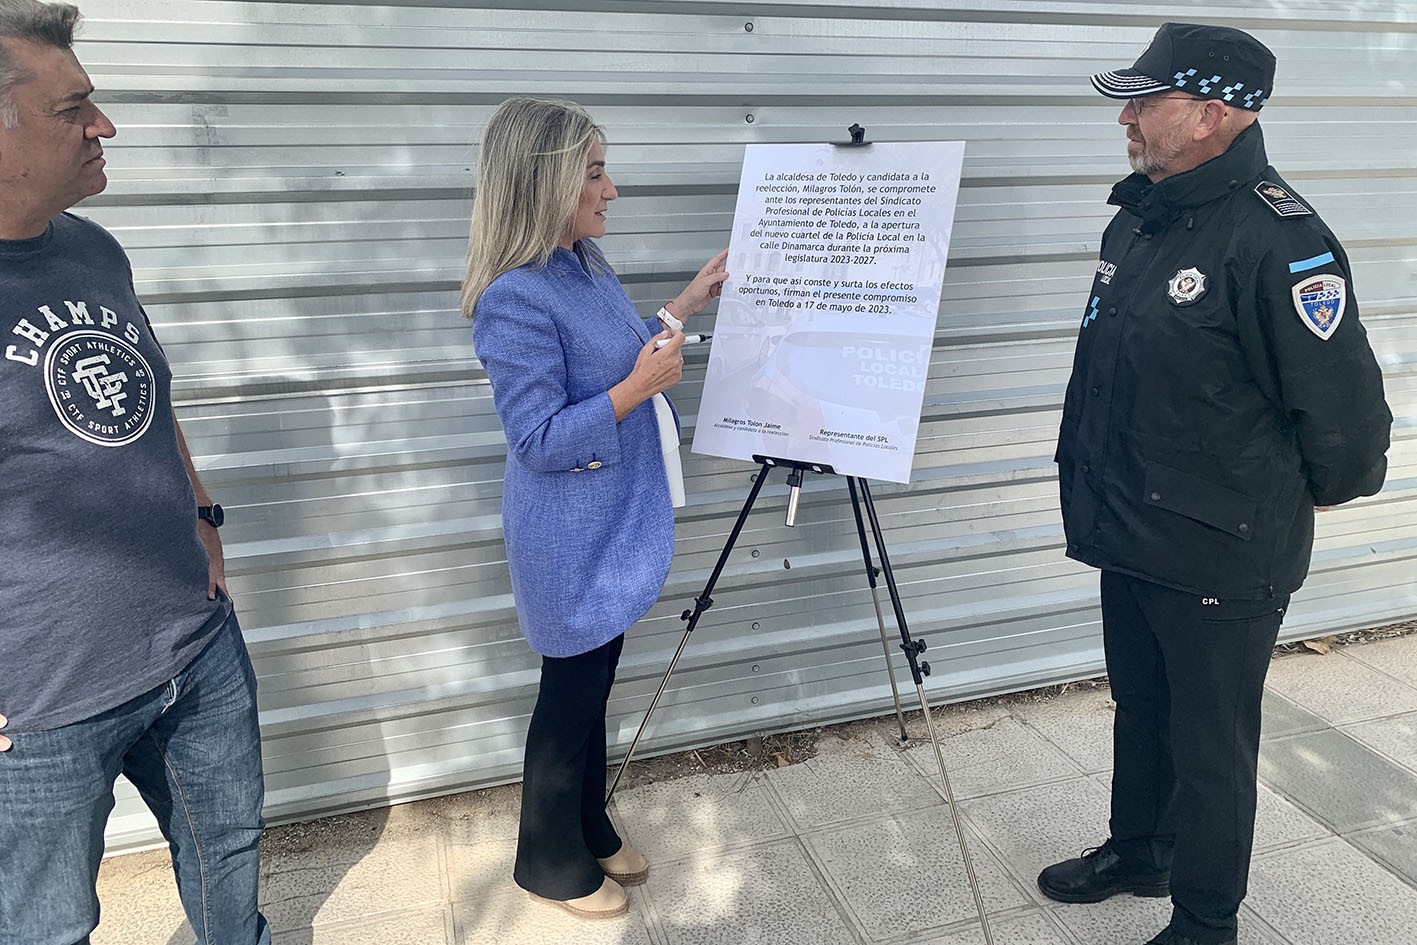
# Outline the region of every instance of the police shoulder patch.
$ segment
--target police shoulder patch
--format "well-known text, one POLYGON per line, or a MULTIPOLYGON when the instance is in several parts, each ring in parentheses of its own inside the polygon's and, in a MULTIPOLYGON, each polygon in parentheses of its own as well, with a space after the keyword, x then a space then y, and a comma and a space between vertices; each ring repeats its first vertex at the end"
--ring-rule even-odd
POLYGON ((1322 340, 1328 340, 1334 333, 1339 325, 1346 307, 1346 282, 1343 277, 1332 274, 1319 274, 1301 280, 1292 287, 1292 296, 1295 309, 1304 325, 1322 340))
POLYGON ((1288 217, 1312 215, 1313 211, 1295 195, 1279 184, 1262 179, 1254 188, 1254 192, 1280 217, 1288 217))

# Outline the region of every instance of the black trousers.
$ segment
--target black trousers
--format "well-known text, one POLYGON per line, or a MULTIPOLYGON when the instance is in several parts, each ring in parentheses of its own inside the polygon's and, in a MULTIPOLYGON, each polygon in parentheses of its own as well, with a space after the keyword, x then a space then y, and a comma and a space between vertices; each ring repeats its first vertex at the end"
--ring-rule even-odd
POLYGON ((622 842, 603 807, 606 788, 606 706, 623 645, 622 635, 593 650, 568 658, 543 657, 540 688, 527 736, 520 824, 514 878, 520 887, 544 898, 563 901, 589 895, 601 886, 605 876, 595 859, 609 857, 619 850, 622 842))
POLYGON ((1116 704, 1111 829, 1115 850, 1126 860, 1150 869, 1170 868, 1174 929, 1200 943, 1225 942, 1236 935, 1236 913, 1246 894, 1256 809, 1256 776, 1263 684, 1289 596, 1253 601, 1208 599, 1112 572, 1102 572, 1101 591, 1106 663, 1116 704))

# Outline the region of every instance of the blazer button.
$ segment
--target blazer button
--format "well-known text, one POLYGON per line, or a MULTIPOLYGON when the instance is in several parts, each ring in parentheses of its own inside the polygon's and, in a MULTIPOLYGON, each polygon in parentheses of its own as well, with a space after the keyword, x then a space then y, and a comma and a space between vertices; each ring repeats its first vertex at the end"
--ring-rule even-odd
POLYGON ((1240 523, 1238 526, 1238 531, 1242 533, 1248 533, 1249 529, 1249 525, 1246 523, 1240 523))
POLYGON ((601 468, 603 464, 599 461, 592 461, 587 464, 586 468, 592 470, 601 468))
POLYGON ((584 471, 582 467, 574 467, 569 471, 574 472, 579 472, 584 471))
POLYGON ((1159 492, 1151 492, 1150 497, 1151 501, 1160 501, 1162 497, 1159 492))

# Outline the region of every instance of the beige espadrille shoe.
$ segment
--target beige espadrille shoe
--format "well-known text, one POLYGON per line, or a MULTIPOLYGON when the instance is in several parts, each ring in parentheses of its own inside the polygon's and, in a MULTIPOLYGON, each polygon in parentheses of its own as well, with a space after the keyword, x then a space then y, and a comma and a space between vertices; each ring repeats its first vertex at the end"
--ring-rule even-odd
POLYGON ((625 915, 629 909, 628 898, 623 888, 607 875, 598 891, 589 895, 569 900, 553 900, 530 894, 534 901, 557 907, 579 918, 589 920, 603 920, 616 918, 625 915))
POLYGON ((606 876, 622 886, 635 886, 646 882, 649 868, 646 858, 628 844, 622 841, 622 847, 610 857, 597 859, 606 876))

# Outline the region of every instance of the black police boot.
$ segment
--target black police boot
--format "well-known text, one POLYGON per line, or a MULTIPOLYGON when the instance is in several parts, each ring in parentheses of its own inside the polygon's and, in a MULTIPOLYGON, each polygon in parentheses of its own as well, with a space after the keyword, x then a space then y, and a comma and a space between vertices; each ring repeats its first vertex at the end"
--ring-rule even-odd
MULTIPOLYGON (((1203 944, 1176 931, 1168 925, 1158 936, 1149 941, 1146 945, 1201 945, 1203 944)), ((1237 937, 1232 937, 1215 945, 1237 945, 1237 937)))
POLYGON ((1043 869, 1037 880, 1038 888, 1052 900, 1069 903, 1093 903, 1102 901, 1118 893, 1129 892, 1141 897, 1164 897, 1169 895, 1170 871, 1143 871, 1130 866, 1115 852, 1110 839, 1101 846, 1085 851, 1081 857, 1064 861, 1043 869))

